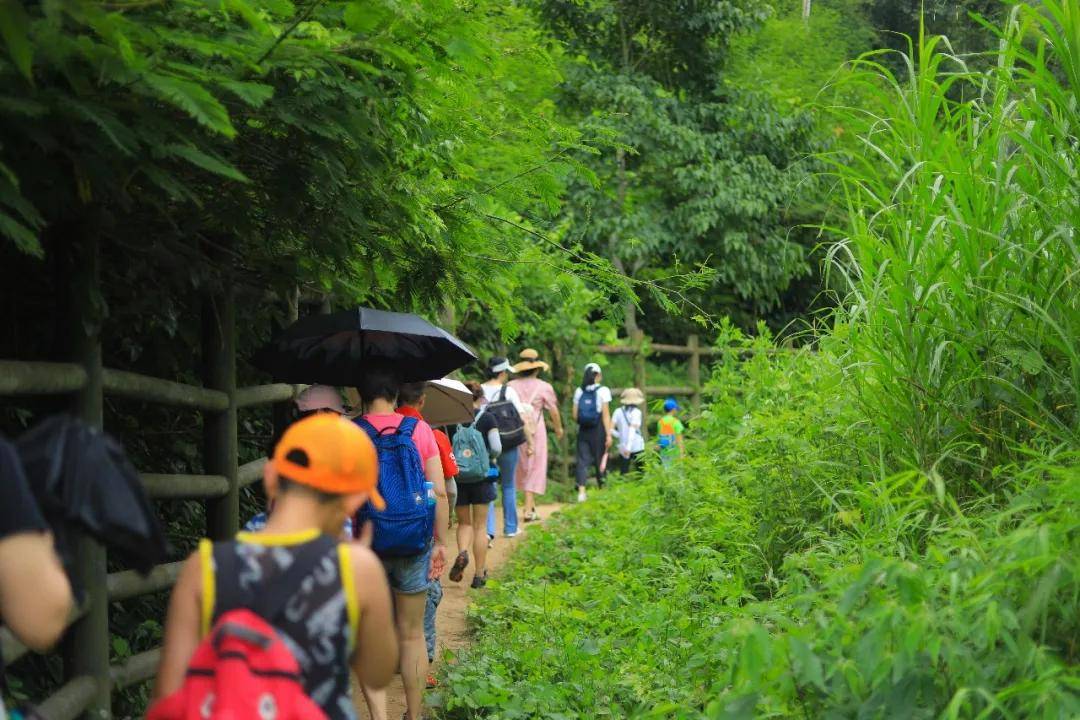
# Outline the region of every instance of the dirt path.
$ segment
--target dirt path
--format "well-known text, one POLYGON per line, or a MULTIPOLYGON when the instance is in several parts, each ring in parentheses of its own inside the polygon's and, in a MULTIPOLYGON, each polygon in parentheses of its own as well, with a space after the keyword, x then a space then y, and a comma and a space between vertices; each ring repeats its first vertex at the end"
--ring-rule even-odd
MULTIPOLYGON (((444 649, 459 649, 468 643, 466 616, 467 606, 476 592, 468 588, 473 576, 473 567, 470 563, 461 582, 453 583, 444 576, 443 581, 444 595, 437 612, 437 638, 436 659, 431 668, 437 671, 444 649)), ((490 575, 498 576, 502 567, 517 545, 531 528, 535 527, 541 523, 520 523, 521 532, 514 538, 497 538, 494 545, 488 552, 487 563, 490 575)), ((387 720, 398 720, 405 712, 405 698, 400 676, 396 676, 389 689, 387 720)), ((559 509, 561 505, 552 504, 537 506, 542 521, 546 521, 548 517, 559 509)), ((448 561, 457 556, 456 531, 451 529, 452 540, 448 548, 448 561)), ((360 709, 359 716, 365 720, 371 720, 361 695, 357 693, 357 704, 360 709)))

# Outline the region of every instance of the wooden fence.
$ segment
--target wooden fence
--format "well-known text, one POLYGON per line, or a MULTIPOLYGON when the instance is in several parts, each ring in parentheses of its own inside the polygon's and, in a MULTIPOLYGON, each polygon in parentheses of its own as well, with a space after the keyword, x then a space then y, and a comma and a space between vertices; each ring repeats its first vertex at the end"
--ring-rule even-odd
MULTIPOLYGON (((69 312, 72 322, 69 362, 27 362, 0 359, 0 397, 61 395, 70 399, 71 412, 89 424, 102 428, 104 396, 114 396, 200 410, 203 418, 203 474, 141 474, 150 498, 200 500, 206 503, 206 534, 213 539, 230 539, 239 528, 239 489, 260 480, 265 459, 238 466, 238 412, 244 409, 294 399, 303 386, 276 384, 236 388, 235 298, 231 289, 202 297, 202 386, 195 386, 102 367, 101 326, 88 314, 98 279, 96 247, 82 250, 80 277, 72 279, 75 292, 69 312)), ((145 577, 131 571, 107 573, 105 548, 87 535, 76 540, 76 571, 87 593, 84 603, 73 613, 60 649, 63 656, 63 686, 39 704, 39 712, 49 720, 65 720, 78 717, 101 719, 111 717, 112 692, 154 677, 161 649, 139 653, 116 665, 110 665, 109 609, 112 602, 166 590, 174 585, 182 562, 159 564, 145 577)), ((28 652, 6 629, 0 629, 0 645, 5 662, 11 664, 28 652)))
MULTIPOLYGON (((698 335, 689 335, 685 345, 649 343, 641 331, 631 336, 625 344, 601 345, 596 347, 597 352, 605 355, 632 356, 632 385, 642 390, 647 399, 672 396, 690 398, 690 407, 694 413, 700 411, 705 391, 701 373, 702 358, 710 358, 720 355, 723 351, 717 348, 702 345, 698 335), (648 384, 647 360, 650 356, 674 355, 687 358, 687 384, 670 386, 648 384)), ((563 477, 569 479, 575 460, 569 441, 569 434, 565 434, 560 445, 560 459, 563 477)), ((563 393, 565 401, 564 422, 570 423, 569 407, 574 388, 577 369, 567 367, 563 393)), ((646 419, 643 425, 643 433, 648 439, 649 429, 647 405, 642 408, 646 419)), ((616 406, 619 393, 625 388, 611 387, 616 406)))

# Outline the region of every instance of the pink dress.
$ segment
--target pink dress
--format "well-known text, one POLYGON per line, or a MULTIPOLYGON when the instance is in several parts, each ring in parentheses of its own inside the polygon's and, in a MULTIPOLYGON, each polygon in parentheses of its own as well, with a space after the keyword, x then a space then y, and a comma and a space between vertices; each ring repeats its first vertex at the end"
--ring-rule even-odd
POLYGON ((546 493, 548 462, 548 439, 545 421, 544 408, 556 413, 558 407, 555 391, 549 383, 538 378, 523 378, 513 380, 509 384, 518 394, 523 405, 531 406, 536 430, 534 437, 534 452, 531 457, 526 453, 525 446, 521 447, 516 475, 516 485, 518 489, 539 494, 546 493))

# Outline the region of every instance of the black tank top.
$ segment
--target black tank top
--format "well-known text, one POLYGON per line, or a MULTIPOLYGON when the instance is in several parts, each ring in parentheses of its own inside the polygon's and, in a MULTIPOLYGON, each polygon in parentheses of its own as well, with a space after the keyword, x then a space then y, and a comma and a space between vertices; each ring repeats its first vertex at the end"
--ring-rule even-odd
MULTIPOLYGON (((311 571, 297 587, 296 592, 276 618, 269 619, 278 631, 300 666, 303 689, 331 720, 355 720, 356 712, 351 693, 349 662, 352 653, 357 613, 355 606, 350 608, 352 585, 348 556, 334 539, 313 531, 290 536, 239 533, 236 540, 212 544, 214 596, 204 606, 205 628, 212 626, 221 615, 232 609, 249 606, 258 591, 290 566, 299 548, 315 542, 320 545, 319 561, 312 565, 311 571), (221 567, 237 567, 236 577, 223 577, 215 571, 221 567), (226 552, 234 556, 231 563, 225 556, 226 552), (346 581, 351 591, 346 593, 346 581)), ((203 550, 204 561, 209 553, 203 550)))

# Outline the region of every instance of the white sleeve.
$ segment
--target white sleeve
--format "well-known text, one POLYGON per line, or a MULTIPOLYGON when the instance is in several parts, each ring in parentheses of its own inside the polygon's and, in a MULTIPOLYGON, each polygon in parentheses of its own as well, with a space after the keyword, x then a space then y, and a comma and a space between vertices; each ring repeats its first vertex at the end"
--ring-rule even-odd
POLYGON ((602 385, 597 391, 598 400, 601 405, 606 404, 610 405, 612 402, 612 396, 610 388, 602 385))
POLYGON ((637 408, 636 412, 632 412, 630 418, 628 418, 630 427, 639 428, 642 426, 642 419, 643 415, 641 410, 637 408))
POLYGON ((583 392, 580 386, 575 388, 573 396, 573 406, 578 404, 583 392))
POLYGON ((499 456, 502 452, 501 436, 497 427, 489 430, 487 439, 488 441, 489 448, 493 457, 499 456))

